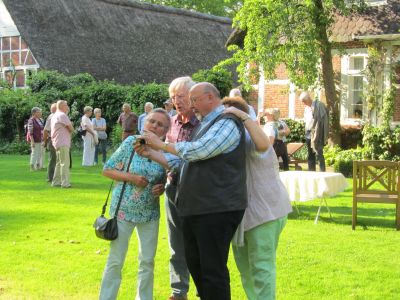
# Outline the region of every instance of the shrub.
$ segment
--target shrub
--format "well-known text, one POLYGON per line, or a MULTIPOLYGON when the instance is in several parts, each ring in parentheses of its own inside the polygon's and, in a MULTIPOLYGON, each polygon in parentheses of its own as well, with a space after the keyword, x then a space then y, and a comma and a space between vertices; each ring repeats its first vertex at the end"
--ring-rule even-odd
POLYGON ((363 142, 365 149, 365 154, 366 158, 376 160, 399 160, 400 148, 400 125, 393 129, 393 130, 381 127, 376 127, 366 124, 363 130, 363 142))
POLYGON ((353 171, 353 161, 356 160, 362 160, 364 155, 363 153, 363 149, 359 148, 355 149, 344 150, 339 152, 338 153, 335 158, 335 161, 333 165, 334 167, 334 171, 342 173, 345 177, 352 177, 353 171))
POLYGON ((304 121, 300 121, 291 119, 284 119, 285 123, 287 124, 291 131, 288 137, 287 136, 287 141, 288 143, 293 142, 305 142, 305 125, 304 121))
POLYGON ((25 141, 21 141, 17 136, 14 141, 10 142, 5 141, 1 142, 0 143, 0 154, 18 154, 25 155, 30 153, 30 144, 25 141))
POLYGON ((231 72, 221 67, 215 67, 208 70, 200 70, 192 75, 192 79, 197 82, 207 82, 211 83, 220 91, 221 97, 229 96, 229 93, 233 86, 233 78, 231 72))
POLYGON ((338 145, 331 146, 327 145, 324 148, 324 155, 325 161, 328 166, 333 166, 335 162, 336 158, 342 150, 338 145))
POLYGON ((118 148, 122 141, 121 139, 122 135, 122 127, 119 125, 115 125, 110 135, 109 136, 110 142, 111 140, 112 149, 114 149, 118 148))

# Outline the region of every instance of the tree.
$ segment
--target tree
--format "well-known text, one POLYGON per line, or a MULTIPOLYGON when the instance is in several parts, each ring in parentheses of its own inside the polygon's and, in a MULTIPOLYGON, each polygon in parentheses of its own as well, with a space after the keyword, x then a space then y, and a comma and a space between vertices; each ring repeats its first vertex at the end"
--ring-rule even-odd
POLYGON ((248 81, 248 63, 252 62, 263 69, 266 80, 275 78, 275 69, 280 64, 285 64, 290 80, 299 87, 305 89, 315 85, 318 78, 323 83, 328 109, 330 113, 330 134, 331 142, 340 143, 340 106, 338 93, 335 86, 331 51, 333 43, 328 39, 330 25, 334 22, 334 14, 346 14, 350 13, 349 1, 343 0, 246 0, 234 19, 234 26, 246 32, 243 49, 236 46, 230 47, 235 51, 232 60, 238 63, 239 78, 244 82, 248 81))
POLYGON ((215 15, 220 16, 233 17, 242 5, 243 1, 231 0, 140 0, 145 2, 167 6, 170 6, 178 8, 182 8, 215 15))

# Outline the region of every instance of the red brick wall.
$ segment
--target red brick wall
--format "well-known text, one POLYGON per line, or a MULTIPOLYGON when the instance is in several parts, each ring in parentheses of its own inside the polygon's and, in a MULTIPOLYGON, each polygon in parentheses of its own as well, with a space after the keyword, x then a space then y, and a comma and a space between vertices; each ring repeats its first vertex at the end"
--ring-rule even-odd
POLYGON ((289 110, 289 89, 288 85, 282 84, 271 84, 267 83, 265 86, 264 103, 264 109, 273 108, 279 108, 281 113, 281 118, 287 118, 289 110))

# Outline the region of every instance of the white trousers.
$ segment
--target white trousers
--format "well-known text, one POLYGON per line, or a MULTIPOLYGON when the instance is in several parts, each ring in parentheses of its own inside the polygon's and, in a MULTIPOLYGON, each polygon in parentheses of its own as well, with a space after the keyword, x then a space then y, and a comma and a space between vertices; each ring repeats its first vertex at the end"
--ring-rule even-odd
POLYGON ((82 137, 83 141, 83 153, 82 166, 93 166, 94 164, 95 150, 95 141, 93 137, 90 133, 86 133, 86 135, 82 137))
POLYGON ((42 147, 41 143, 34 143, 32 144, 31 145, 31 151, 30 164, 33 169, 38 169, 40 168, 40 164, 42 152, 42 147))
POLYGON ((139 268, 137 278, 137 285, 136 300, 153 300, 154 270, 154 258, 156 253, 158 237, 159 224, 159 220, 143 223, 134 223, 126 221, 118 220, 118 238, 110 243, 110 251, 103 275, 99 299, 102 300, 116 300, 122 277, 121 272, 125 259, 128 248, 130 238, 135 227, 139 241, 139 268))

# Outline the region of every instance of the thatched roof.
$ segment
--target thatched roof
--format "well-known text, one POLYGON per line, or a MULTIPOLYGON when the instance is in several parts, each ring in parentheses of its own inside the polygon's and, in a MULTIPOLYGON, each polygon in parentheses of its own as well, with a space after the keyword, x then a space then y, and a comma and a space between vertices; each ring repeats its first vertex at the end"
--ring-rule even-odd
MULTIPOLYGON (((372 6, 367 8, 359 13, 354 13, 348 16, 345 16, 337 14, 334 17, 335 21, 331 28, 330 40, 340 43, 348 42, 353 40, 357 40, 359 36, 375 36, 378 38, 383 35, 395 35, 400 33, 400 0, 388 0, 386 5, 372 6)), ((226 43, 226 46, 233 45, 238 45, 239 47, 243 47, 244 39, 247 32, 237 28, 235 28, 230 35, 226 43)))
POLYGON ((231 20, 227 18, 217 17, 185 10, 170 8, 127 0, 3 0, 22 36, 27 42, 42 68, 56 70, 69 74, 87 72, 99 79, 114 79, 120 83, 143 82, 168 82, 177 76, 190 75, 200 69, 209 68, 228 56, 224 44, 231 31, 231 20))

